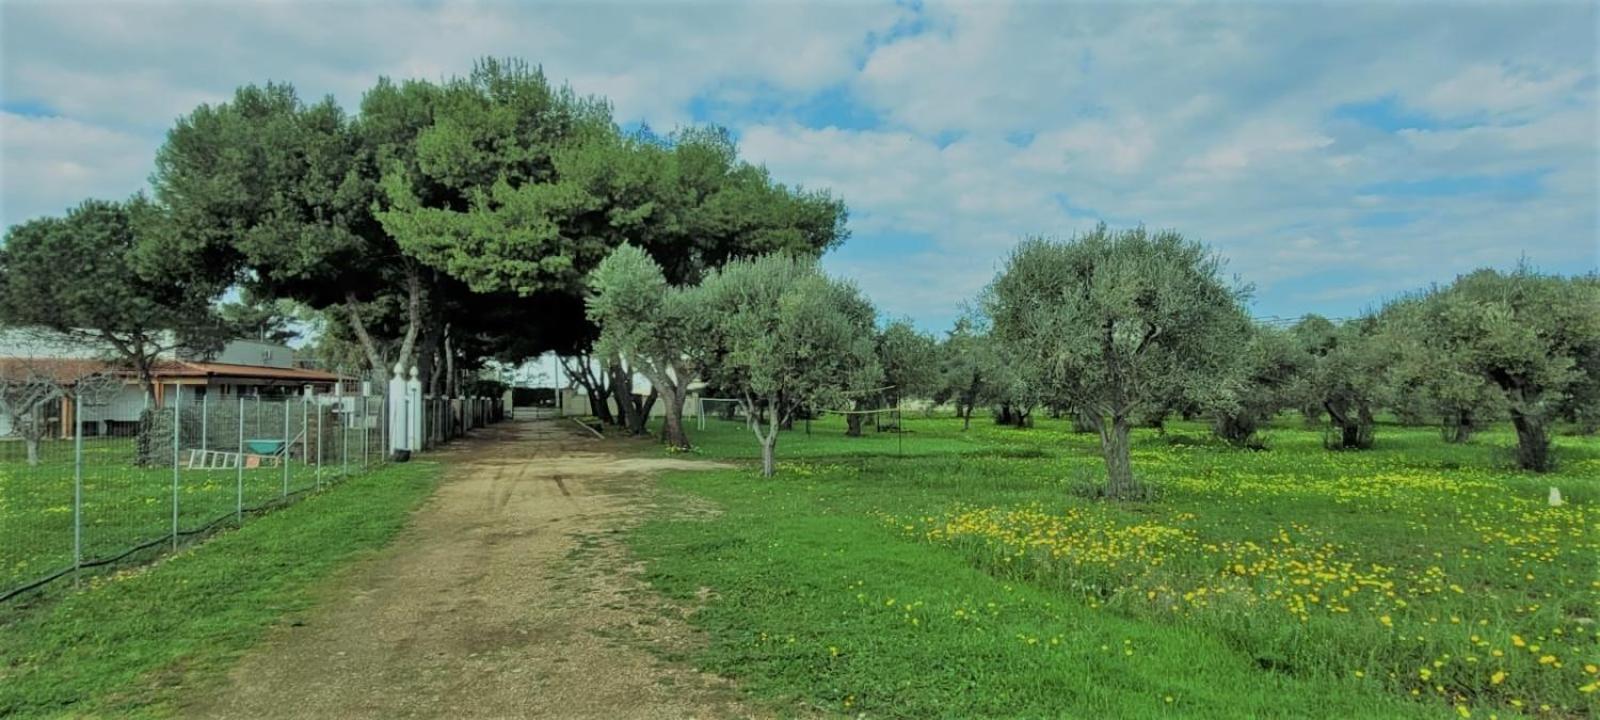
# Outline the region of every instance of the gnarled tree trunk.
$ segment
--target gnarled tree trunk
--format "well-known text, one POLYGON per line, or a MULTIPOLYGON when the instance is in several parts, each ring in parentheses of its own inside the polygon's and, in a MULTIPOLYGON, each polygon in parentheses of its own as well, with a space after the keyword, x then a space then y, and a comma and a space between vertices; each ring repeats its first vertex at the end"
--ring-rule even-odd
POLYGON ((610 378, 610 388, 616 408, 615 424, 620 427, 631 428, 632 404, 630 397, 632 393, 631 374, 622 367, 620 360, 613 358, 607 361, 606 371, 610 378))
POLYGON ((1443 435, 1446 442, 1454 444, 1461 444, 1469 441, 1476 427, 1471 410, 1461 409, 1452 413, 1447 417, 1443 431, 1443 435))
POLYGON ((1131 466, 1130 439, 1131 423, 1125 415, 1115 414, 1107 421, 1100 422, 1100 433, 1102 441, 1102 450, 1107 469, 1107 496, 1120 499, 1138 498, 1142 493, 1140 485, 1133 475, 1131 466))
POLYGON ((1217 414, 1213 421, 1214 434, 1232 445, 1241 447, 1249 445, 1258 428, 1256 418, 1246 411, 1238 412, 1222 412, 1217 414))
POLYGON ((1546 472, 1553 469, 1553 463, 1549 452, 1550 440, 1547 428, 1542 417, 1524 412, 1514 406, 1511 410, 1511 418, 1518 437, 1518 445, 1517 454, 1519 466, 1524 469, 1539 472, 1546 472))
POLYGON ((748 424, 762 446, 762 477, 771 477, 775 472, 775 450, 779 426, 783 420, 776 394, 767 399, 769 413, 758 412, 753 398, 746 394, 745 401, 748 424))
POLYGON ((766 437, 762 439, 762 473, 764 477, 772 477, 775 472, 775 450, 777 435, 775 427, 766 437))
POLYGON ((667 388, 663 388, 662 398, 665 403, 664 408, 664 418, 662 430, 662 440, 671 447, 679 449, 687 449, 691 447, 683 423, 683 409, 687 394, 681 386, 667 388))
POLYGON ((658 392, 653 386, 651 391, 643 397, 633 393, 628 393, 631 404, 628 416, 628 429, 631 435, 640 436, 647 434, 647 424, 654 405, 658 397, 658 392))
POLYGON ((605 424, 612 425, 616 423, 607 403, 610 391, 605 379, 605 373, 595 374, 591 356, 584 354, 576 358, 574 365, 568 365, 565 358, 559 360, 568 377, 574 379, 584 390, 589 403, 590 411, 605 424))
POLYGON ((1340 449, 1370 449, 1373 444, 1373 419, 1369 409, 1364 406, 1354 408, 1342 407, 1330 402, 1325 402, 1324 406, 1328 413, 1333 424, 1339 435, 1339 441, 1335 448, 1340 449))
POLYGON ((24 431, 28 467, 33 467, 39 465, 39 450, 42 433, 39 419, 34 415, 38 410, 30 411, 24 431))

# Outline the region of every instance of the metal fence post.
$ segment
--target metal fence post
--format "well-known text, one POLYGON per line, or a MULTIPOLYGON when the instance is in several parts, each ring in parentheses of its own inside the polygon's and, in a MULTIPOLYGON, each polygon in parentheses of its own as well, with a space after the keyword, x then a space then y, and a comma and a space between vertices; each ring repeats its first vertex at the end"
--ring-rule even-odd
POLYGON ((81 392, 74 393, 74 500, 73 504, 74 564, 75 579, 82 566, 82 496, 83 474, 83 425, 82 412, 83 408, 81 392))
POLYGON ((380 415, 379 422, 380 446, 382 450, 381 458, 386 459, 390 456, 391 451, 389 437, 391 419, 389 406, 390 400, 389 395, 386 393, 380 397, 380 415))
POLYGON ((179 495, 181 466, 180 457, 181 433, 181 384, 174 382, 174 389, 172 406, 173 436, 173 462, 172 493, 171 542, 173 549, 177 548, 179 534, 179 514, 180 502, 179 495))
POLYGON ((338 426, 340 428, 341 440, 341 480, 343 480, 348 473, 348 436, 350 416, 345 411, 346 407, 342 398, 339 405, 340 412, 338 426))
POLYGON ((238 396, 238 443, 237 447, 238 455, 236 461, 236 524, 242 525, 242 516, 244 493, 245 437, 245 402, 243 394, 238 396))
POLYGON ((323 426, 323 414, 320 402, 317 406, 316 422, 317 434, 316 463, 315 470, 315 481, 316 487, 320 490, 322 483, 323 448, 325 437, 323 426))
POLYGON ((282 403, 284 416, 283 433, 282 486, 282 497, 286 499, 288 495, 290 482, 290 473, 293 439, 291 435, 290 405, 286 396, 282 403))
POLYGON ((312 464, 310 445, 310 420, 308 400, 311 391, 309 387, 301 392, 302 418, 302 423, 303 453, 304 463, 308 466, 312 464))
POLYGON ((201 425, 200 450, 204 450, 208 449, 208 432, 209 400, 210 394, 208 391, 206 395, 201 396, 201 425))
POLYGON ((362 459, 362 467, 364 471, 369 468, 370 460, 370 429, 368 424, 370 397, 364 394, 361 400, 361 425, 362 447, 363 456, 362 459))

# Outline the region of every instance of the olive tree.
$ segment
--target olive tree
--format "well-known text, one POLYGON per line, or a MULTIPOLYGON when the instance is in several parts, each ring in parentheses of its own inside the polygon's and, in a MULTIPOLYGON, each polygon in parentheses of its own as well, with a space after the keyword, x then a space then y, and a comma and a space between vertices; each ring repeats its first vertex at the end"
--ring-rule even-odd
POLYGON ((1233 445, 1258 447, 1260 442, 1256 435, 1260 427, 1278 413, 1295 405, 1293 390, 1305 364, 1305 355, 1286 331, 1268 327, 1256 327, 1251 332, 1237 359, 1236 371, 1211 409, 1214 434, 1233 445))
POLYGON ((874 349, 874 311, 854 285, 825 276, 813 260, 773 253, 748 260, 736 260, 713 272, 684 299, 708 331, 708 374, 716 384, 737 394, 743 400, 749 425, 761 445, 764 477, 774 473, 777 434, 785 419, 799 407, 834 408, 842 405, 849 393, 882 381, 874 349))
POLYGON ((1039 406, 1058 402, 1050 390, 1060 387, 1045 374, 1046 369, 1021 361, 1019 348, 1001 344, 992 348, 994 363, 985 394, 996 424, 1025 428, 1033 427, 1033 413, 1039 406))
MULTIPOLYGON (((882 387, 858 395, 854 398, 856 410, 864 409, 873 400, 879 408, 897 408, 905 397, 932 395, 938 379, 937 344, 932 337, 918 330, 907 319, 897 319, 889 323, 876 334, 875 350, 882 373, 882 387)), ((847 436, 860 436, 865 413, 854 413, 847 416, 847 436)))
POLYGON ((1435 345, 1428 337, 1426 318, 1431 295, 1419 294, 1392 301, 1379 313, 1381 341, 1394 355, 1387 369, 1390 403, 1400 417, 1438 422, 1445 442, 1465 444, 1476 430, 1505 415, 1503 394, 1490 380, 1467 363, 1465 356, 1435 345))
POLYGON ((1517 459, 1521 468, 1542 472, 1554 468, 1550 450, 1550 423, 1574 394, 1592 388, 1587 360, 1600 348, 1600 286, 1585 279, 1543 275, 1523 265, 1508 273, 1485 269, 1459 277, 1451 286, 1428 293, 1419 311, 1418 327, 1428 345, 1452 357, 1461 369, 1488 381, 1502 393, 1518 439, 1517 459))
POLYGON ((682 420, 688 385, 702 374, 707 333, 701 324, 705 316, 695 313, 693 291, 668 285, 660 266, 642 250, 632 245, 622 245, 605 258, 589 275, 588 317, 601 328, 596 350, 605 355, 616 354, 630 367, 645 375, 664 402, 663 440, 674 448, 688 448, 690 444, 682 420))
POLYGON ((909 320, 897 319, 887 324, 877 335, 877 352, 884 376, 887 399, 891 407, 907 397, 922 397, 931 395, 938 380, 937 343, 932 336, 916 329, 909 320))
POLYGON ((1332 429, 1324 445, 1331 449, 1368 449, 1374 444, 1375 412, 1389 402, 1393 388, 1388 370, 1396 358, 1396 352, 1380 335, 1381 323, 1374 315, 1338 324, 1313 314, 1302 319, 1291 331, 1305 355, 1306 366, 1296 386, 1303 407, 1316 407, 1327 413, 1332 429))
POLYGON ((9 363, 0 373, 0 415, 4 416, 10 429, 10 434, 21 439, 25 445, 27 465, 38 466, 40 442, 49 434, 50 428, 48 413, 64 395, 64 388, 58 380, 47 372, 39 372, 29 363, 9 363))
POLYGON ((1048 401, 1078 410, 1099 429, 1108 478, 1106 495, 1122 498, 1137 497, 1142 491, 1132 472, 1129 443, 1132 424, 1143 410, 1180 398, 1210 397, 1237 350, 1249 324, 1240 302, 1248 292, 1222 279, 1219 259, 1202 244, 1170 231, 1110 230, 1103 226, 1067 241, 1029 239, 1016 248, 988 292, 987 304, 998 340, 1012 348, 1030 383, 1048 389, 1048 401))
POLYGON ((957 320, 938 349, 940 396, 954 403, 958 416, 963 419, 963 431, 969 429, 975 405, 985 401, 991 392, 996 379, 998 358, 994 350, 993 342, 982 324, 982 318, 963 316, 957 320))

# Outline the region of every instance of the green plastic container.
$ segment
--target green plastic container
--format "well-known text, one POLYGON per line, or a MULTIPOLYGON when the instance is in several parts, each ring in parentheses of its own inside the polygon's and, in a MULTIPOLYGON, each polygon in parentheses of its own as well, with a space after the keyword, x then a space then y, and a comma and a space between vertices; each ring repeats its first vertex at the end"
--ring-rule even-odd
POLYGON ((283 448, 286 441, 279 439, 250 439, 245 442, 251 453, 261 455, 277 455, 283 448))

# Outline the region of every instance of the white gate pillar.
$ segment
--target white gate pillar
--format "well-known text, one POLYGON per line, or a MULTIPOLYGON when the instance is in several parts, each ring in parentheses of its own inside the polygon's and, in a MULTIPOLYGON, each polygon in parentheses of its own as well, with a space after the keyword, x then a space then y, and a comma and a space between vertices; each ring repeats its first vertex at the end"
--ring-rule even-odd
POLYGON ((417 367, 410 367, 409 379, 405 382, 408 401, 408 448, 413 451, 420 451, 422 447, 423 426, 422 421, 424 406, 422 394, 422 388, 417 367))
POLYGON ((407 425, 410 401, 404 376, 404 364, 396 364, 392 377, 388 380, 387 404, 387 416, 385 420, 388 426, 389 451, 391 455, 411 449, 410 443, 411 433, 407 425))

